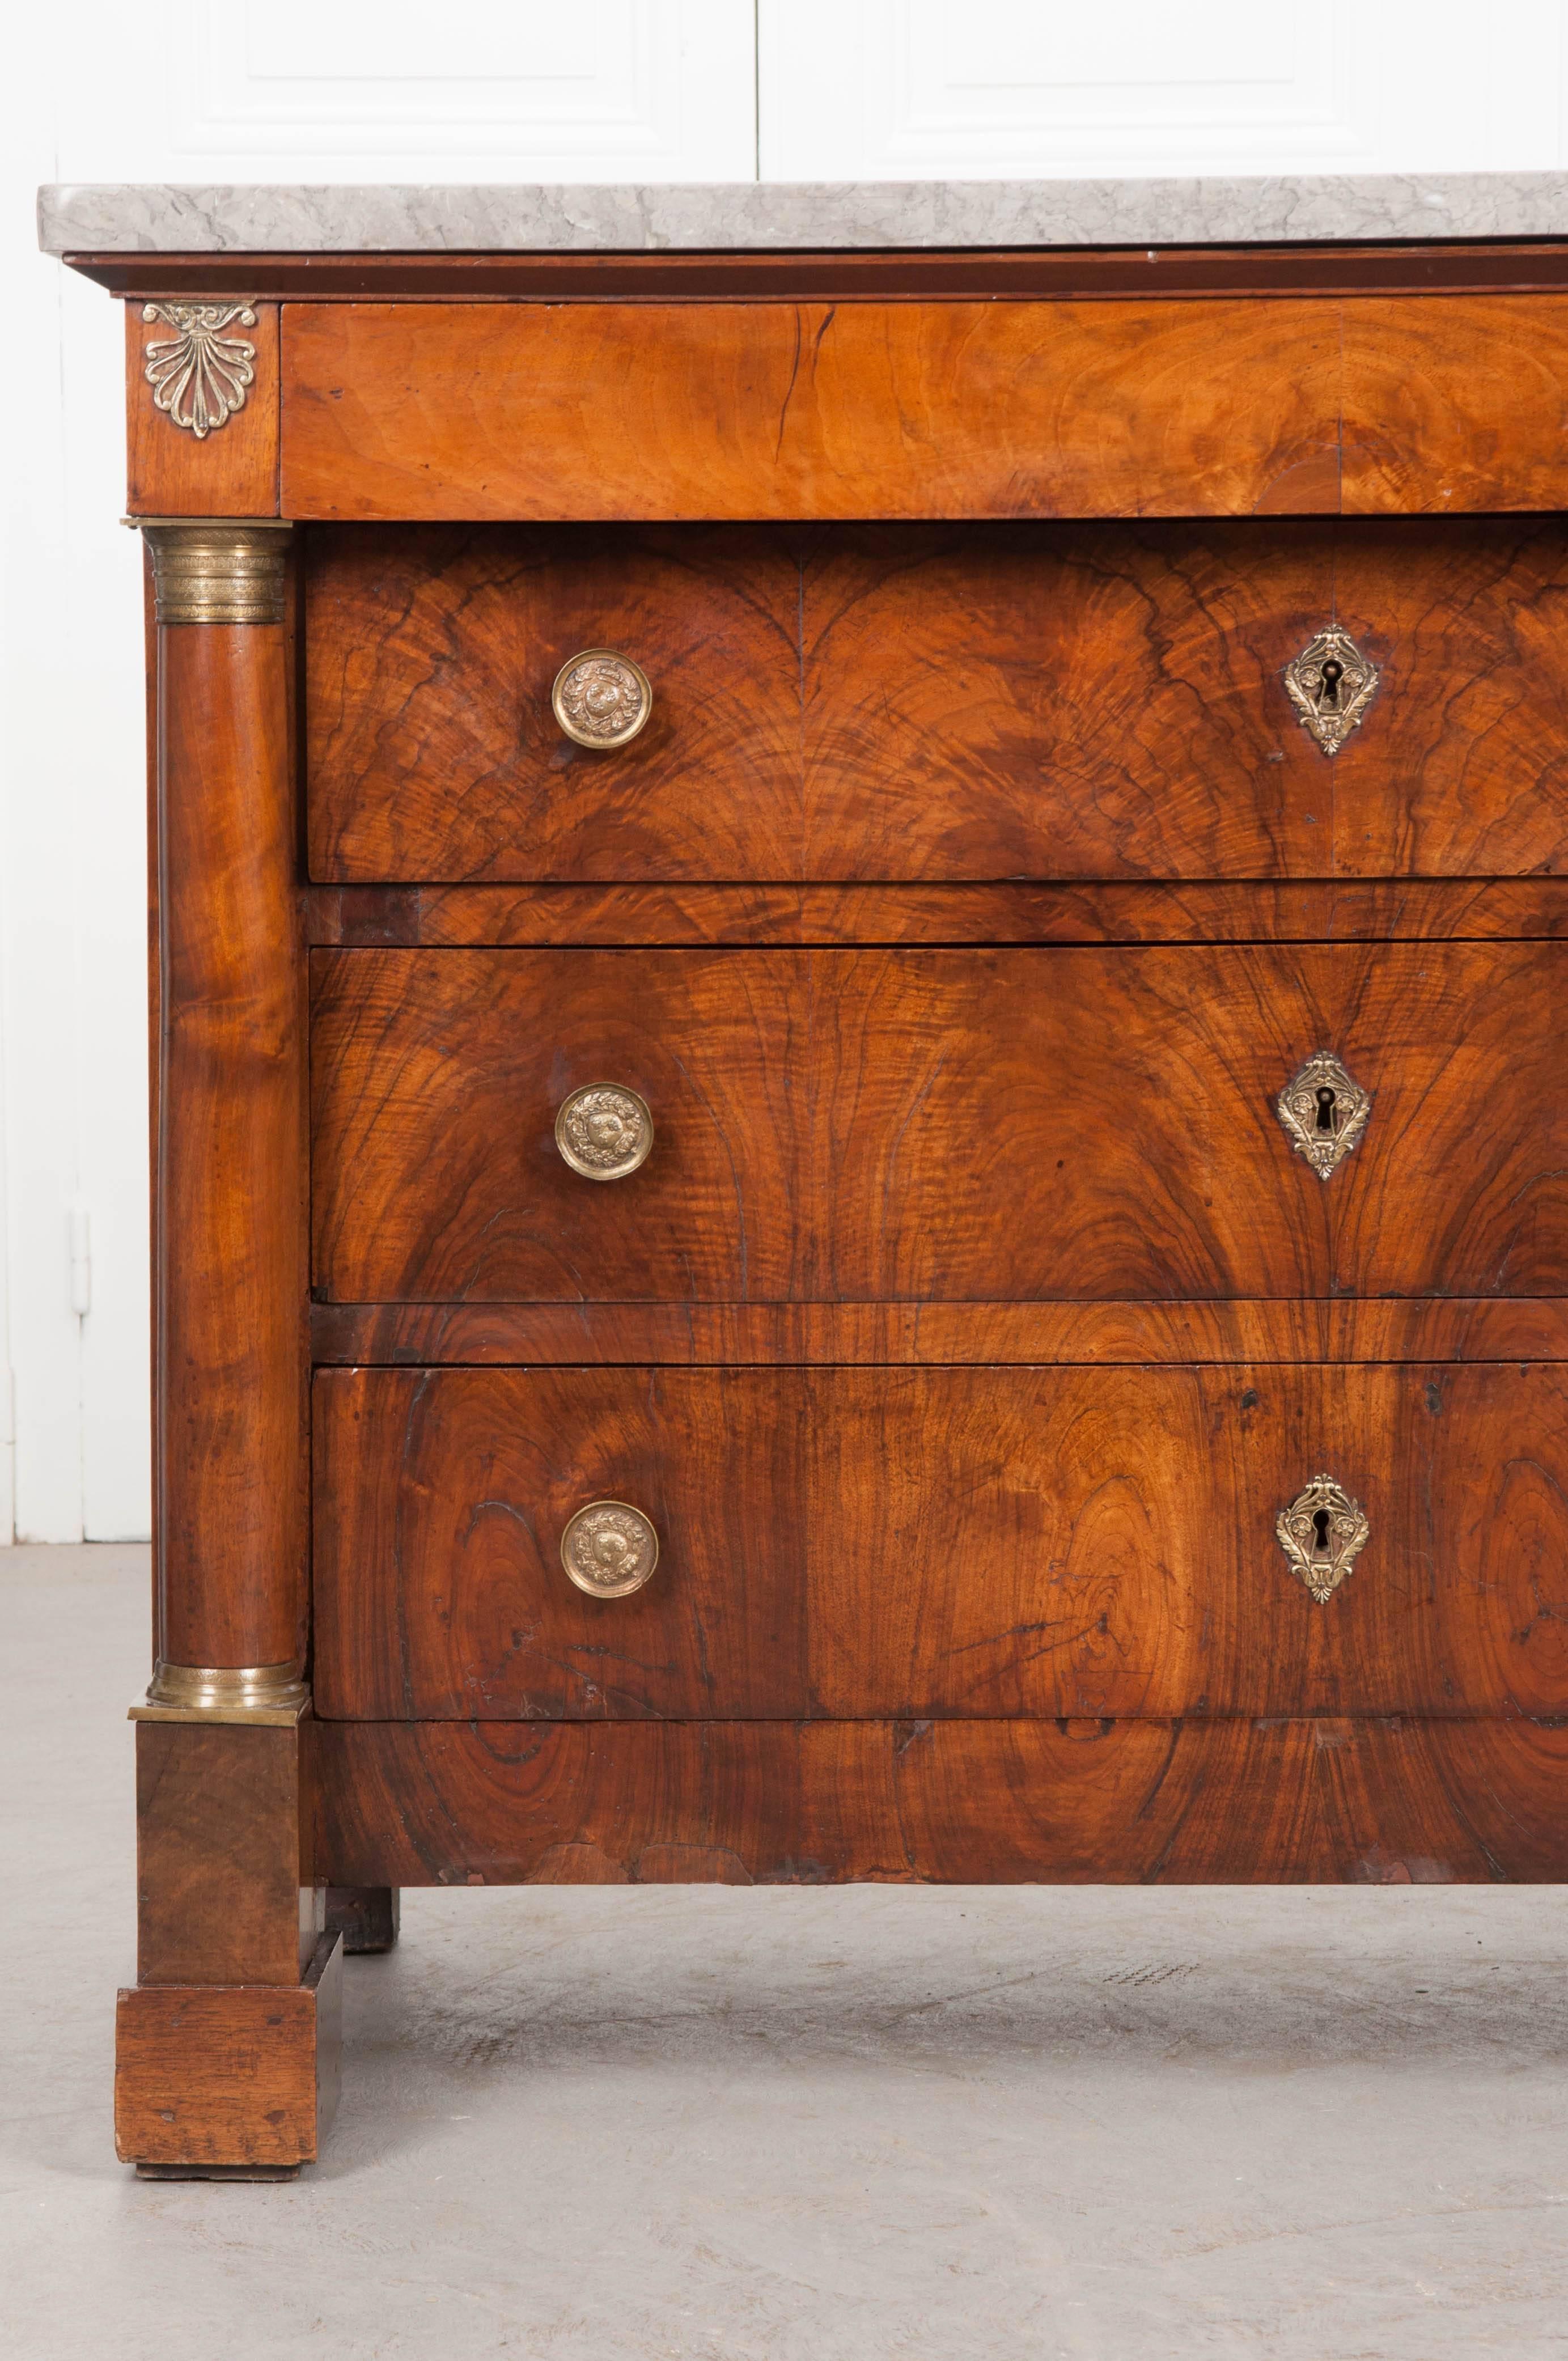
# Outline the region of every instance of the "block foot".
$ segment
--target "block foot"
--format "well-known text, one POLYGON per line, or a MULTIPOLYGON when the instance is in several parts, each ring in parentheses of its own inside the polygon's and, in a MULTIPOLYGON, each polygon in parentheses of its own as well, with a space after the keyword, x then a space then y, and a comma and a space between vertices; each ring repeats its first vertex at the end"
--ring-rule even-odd
POLYGON ((325 1926, 328 1932, 342 1935, 345 1953, 350 1956, 389 1952, 399 1939, 401 1895, 398 1888, 327 1887, 325 1926))

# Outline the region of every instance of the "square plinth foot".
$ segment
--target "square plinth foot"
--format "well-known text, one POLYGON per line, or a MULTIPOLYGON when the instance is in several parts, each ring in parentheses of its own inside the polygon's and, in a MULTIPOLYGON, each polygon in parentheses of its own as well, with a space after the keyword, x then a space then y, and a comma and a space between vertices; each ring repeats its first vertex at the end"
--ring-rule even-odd
POLYGON ((303 1982, 296 1986, 138 1986, 119 1995, 116 2035, 115 2127, 118 2156, 160 2178, 290 2178, 303 2162, 313 2161, 336 2106, 341 2017, 342 1943, 334 1935, 319 1940, 303 1982))

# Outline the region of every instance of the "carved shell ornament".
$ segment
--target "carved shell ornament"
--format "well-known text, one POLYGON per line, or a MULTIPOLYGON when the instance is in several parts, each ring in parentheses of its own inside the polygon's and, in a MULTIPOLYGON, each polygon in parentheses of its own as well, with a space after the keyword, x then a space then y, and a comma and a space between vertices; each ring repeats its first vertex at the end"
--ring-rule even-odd
POLYGON ((246 327, 256 325, 256 313, 248 304, 168 302, 144 305, 143 322, 162 322, 176 331, 172 337, 153 340, 146 346, 145 378, 153 390, 155 407, 168 414, 174 425, 192 432, 198 441, 222 427, 231 414, 244 406, 247 390, 255 379, 256 345, 222 333, 236 322, 246 327))
POLYGON ((631 1594, 648 1581, 658 1564, 659 1545, 656 1530, 643 1512, 624 1502, 600 1499, 577 1510, 566 1524, 560 1546, 564 1569, 576 1587, 596 1597, 619 1598, 631 1594))
POLYGON ((1302 727, 1308 730, 1325 755, 1332 759, 1362 720, 1379 683, 1379 673, 1346 633, 1333 626, 1321 631, 1284 670, 1283 680, 1302 727))
POLYGON ((1371 1095, 1355 1082, 1338 1056, 1324 1049, 1309 1059, 1286 1085, 1276 1103, 1277 1116, 1296 1148, 1325 1183, 1362 1139, 1371 1109, 1371 1095))
POLYGON ((590 649, 572 657, 557 675, 552 691, 553 708, 562 731, 578 744, 605 751, 628 743, 643 728, 652 711, 652 694, 648 676, 634 661, 609 649, 590 649))
POLYGON ((1361 1504, 1326 1472, 1312 1478, 1294 1500, 1278 1512, 1276 1533, 1293 1572, 1318 1603, 1325 1604, 1346 1576, 1370 1535, 1369 1521, 1361 1504))

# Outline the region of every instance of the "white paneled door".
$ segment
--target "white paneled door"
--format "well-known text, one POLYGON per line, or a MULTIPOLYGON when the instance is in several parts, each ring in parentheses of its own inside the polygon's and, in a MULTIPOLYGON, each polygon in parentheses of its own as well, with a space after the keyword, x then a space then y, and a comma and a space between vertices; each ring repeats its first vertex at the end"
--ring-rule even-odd
POLYGON ((1508 0, 1481 16, 1460 0, 1322 0, 1310 11, 1268 0, 1108 0, 1097 8, 1028 0, 759 0, 761 174, 779 180, 1237 175, 1551 168, 1562 161, 1563 0, 1508 0))
POLYGON ((8 449, 3 582, 5 720, 0 752, 0 1531, 34 1539, 145 1533, 148 1521, 147 1239, 140 558, 135 538, 115 525, 123 497, 121 324, 115 304, 33 250, 32 194, 38 181, 628 181, 1065 176, 1521 169, 1563 163, 1564 0, 1504 0, 1483 16, 1453 0, 1326 0, 1307 15, 1277 0, 1110 0, 1097 10, 1033 0, 82 0, 71 9, 15 11, 0 84, 0 177, 7 361, 0 378, 8 449))

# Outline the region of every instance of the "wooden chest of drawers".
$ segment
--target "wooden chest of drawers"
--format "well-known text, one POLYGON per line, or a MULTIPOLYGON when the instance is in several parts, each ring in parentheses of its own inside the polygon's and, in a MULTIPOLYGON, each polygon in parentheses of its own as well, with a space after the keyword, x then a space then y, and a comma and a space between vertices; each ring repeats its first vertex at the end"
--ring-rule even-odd
POLYGON ((120 2148, 147 2171, 284 2173, 317 2152, 341 1951, 391 1941, 401 1884, 510 1881, 1559 1879, 1568 1874, 1568 1106, 1559 1043, 1568 934, 1568 264, 1431 252, 1230 259, 1128 297, 1104 258, 1014 257, 935 297, 894 258, 835 298, 831 261, 626 264, 608 302, 587 267, 521 259, 474 287, 387 257, 342 301, 286 258, 248 257, 203 287, 195 262, 79 258, 128 302, 131 496, 152 580, 158 1373, 158 1669, 140 1717, 140 1980, 120 2001, 120 2148))

